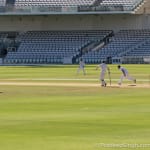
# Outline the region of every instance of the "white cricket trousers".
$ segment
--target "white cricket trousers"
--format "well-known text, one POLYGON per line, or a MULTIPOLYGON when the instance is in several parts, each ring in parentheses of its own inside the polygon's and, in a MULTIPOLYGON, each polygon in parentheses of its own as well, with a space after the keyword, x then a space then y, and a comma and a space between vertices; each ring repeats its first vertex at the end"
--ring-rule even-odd
POLYGON ((122 82, 125 78, 129 80, 134 81, 135 79, 131 76, 128 74, 125 75, 127 76, 122 75, 120 79, 119 83, 123 83, 122 82))

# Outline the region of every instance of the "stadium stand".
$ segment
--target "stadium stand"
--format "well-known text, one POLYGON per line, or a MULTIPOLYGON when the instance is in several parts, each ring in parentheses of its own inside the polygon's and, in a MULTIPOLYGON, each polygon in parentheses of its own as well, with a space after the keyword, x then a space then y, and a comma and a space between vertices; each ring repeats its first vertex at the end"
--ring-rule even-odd
POLYGON ((73 57, 75 59, 81 56, 82 51, 81 50, 96 42, 100 42, 102 40, 112 32, 111 30, 83 30, 77 31, 78 30, 74 31, 30 31, 24 34, 22 38, 21 43, 17 51, 9 51, 5 59, 5 63, 31 63, 29 64, 36 63, 64 63, 65 59, 69 59, 72 61, 73 57))
POLYGON ((16 0, 15 5, 16 6, 67 6, 65 7, 70 6, 78 6, 87 5, 85 6, 91 5, 96 1, 94 0, 16 0))
POLYGON ((93 51, 93 50, 85 54, 83 57, 84 58, 86 63, 98 63, 104 60, 108 60, 106 59, 110 57, 112 58, 115 57, 132 56, 130 55, 138 56, 141 54, 144 56, 150 56, 150 51, 148 50, 147 50, 149 46, 149 41, 146 40, 149 40, 150 30, 121 30, 115 35, 107 45, 100 49, 96 51, 93 51))
MULTIPOLYGON (((73 63, 77 62, 78 58, 82 56, 86 63, 99 63, 108 58, 119 57, 130 56, 139 57, 150 56, 150 52, 149 48, 150 44, 150 40, 149 36, 150 34, 150 30, 122 30, 117 33, 112 37, 112 30, 80 30, 72 31, 30 31, 22 35, 21 43, 18 49, 14 51, 10 51, 9 50, 4 62, 7 64, 11 64, 11 63, 15 64, 22 63, 32 64, 49 63, 60 64, 64 63, 65 59, 71 59, 71 64, 74 57, 75 61, 73 63), (106 43, 101 47, 96 49, 94 48, 104 42, 106 43), (89 47, 90 47, 88 51, 83 51, 89 47), (110 41, 106 41, 106 39, 109 40, 110 41)), ((7 34, 1 33, 0 37, 4 38, 7 34)))
POLYGON ((131 10, 136 6, 140 3, 138 2, 142 2, 139 0, 103 0, 101 3, 102 6, 107 6, 111 7, 122 6, 124 10, 125 8, 127 11, 127 9, 131 10))
POLYGON ((12 32, 0 32, 0 50, 7 50, 7 55, 4 59, 0 59, 6 64, 22 64, 57 63, 63 63, 67 62, 73 63, 77 63, 79 57, 83 57, 86 63, 99 63, 104 60, 116 58, 139 57, 145 58, 146 56, 150 57, 150 50, 149 52, 150 41, 149 37, 150 33, 149 22, 150 6, 150 2, 145 0, 1 0, 0 3, 1 26, 0 31, 18 31, 16 34, 12 32), (25 32, 26 33, 20 34, 18 32, 25 32), (78 18, 78 14, 80 14, 78 18))
POLYGON ((133 48, 128 51, 122 55, 120 56, 130 56, 131 57, 132 56, 137 57, 141 56, 140 57, 150 56, 150 38, 146 38, 148 39, 143 42, 136 45, 137 46, 133 48))
POLYGON ((89 12, 98 13, 106 11, 107 12, 114 11, 120 11, 125 13, 125 11, 128 12, 132 13, 138 7, 146 0, 1 0, 0 3, 0 12, 7 13, 5 14, 12 13, 36 13, 43 13, 41 12, 47 13, 68 12, 80 13, 84 12, 89 13, 89 12))
POLYGON ((64 11, 75 11, 79 12, 86 11, 109 11, 130 11, 132 10, 142 3, 145 0, 1 0, 0 2, 0 6, 6 6, 9 8, 3 8, 4 10, 2 11, 6 12, 7 10, 9 11, 16 12, 14 11, 18 12, 19 9, 31 12, 36 10, 37 11, 51 12, 64 11), (77 8, 75 9, 71 8, 73 7, 77 8), (43 10, 42 8, 43 6, 43 10))

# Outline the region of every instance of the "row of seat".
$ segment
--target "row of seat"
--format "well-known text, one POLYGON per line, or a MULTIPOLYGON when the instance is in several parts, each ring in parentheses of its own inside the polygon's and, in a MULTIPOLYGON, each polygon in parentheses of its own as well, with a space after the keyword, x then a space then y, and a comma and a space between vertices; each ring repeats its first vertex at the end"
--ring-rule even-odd
POLYGON ((40 64, 44 63, 45 65, 45 63, 50 64, 48 63, 53 64, 62 64, 63 62, 64 61, 60 58, 56 58, 58 59, 54 58, 48 57, 50 58, 35 58, 37 59, 31 58, 26 58, 12 59, 5 59, 4 62, 6 64, 40 64))
POLYGON ((96 1, 94 0, 16 0, 15 4, 16 6, 23 5, 27 5, 29 6, 32 5, 30 6, 35 5, 39 4, 38 5, 53 6, 78 6, 87 5, 91 5, 96 1))
POLYGON ((100 60, 106 60, 108 56, 109 57, 113 57, 120 56, 118 57, 131 56, 150 56, 150 51, 149 49, 150 45, 150 41, 147 42, 147 39, 149 39, 150 31, 150 30, 123 30, 119 32, 111 39, 110 43, 103 48, 98 50, 99 51, 91 51, 85 54, 83 57, 86 62, 87 62, 87 59, 89 63, 90 63, 96 62, 100 60), (137 46, 138 44, 138 48, 137 46), (91 59, 91 62, 90 61, 91 59))
POLYGON ((138 46, 124 54, 126 56, 144 56, 142 57, 146 56, 150 56, 150 39, 147 39, 149 40, 145 40, 147 41, 141 45, 138 46))

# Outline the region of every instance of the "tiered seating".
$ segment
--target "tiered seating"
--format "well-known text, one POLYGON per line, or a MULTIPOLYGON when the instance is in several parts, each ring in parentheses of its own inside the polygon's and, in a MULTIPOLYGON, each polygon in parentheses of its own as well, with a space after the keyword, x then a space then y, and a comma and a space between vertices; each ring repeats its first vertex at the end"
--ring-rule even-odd
POLYGON ((92 10, 101 11, 125 11, 132 10, 136 7, 142 2, 145 0, 0 0, 0 7, 4 8, 0 10, 1 12, 6 11, 4 7, 6 6, 6 7, 8 6, 10 12, 11 4, 13 9, 15 7, 13 10, 14 13, 15 9, 18 11, 19 10, 25 9, 25 11, 30 11, 35 10, 41 12, 39 11, 50 12, 73 11, 94 11, 92 10), (67 7, 69 8, 66 8, 67 7))
POLYGON ((57 63, 63 63, 63 59, 67 57, 71 58, 80 54, 81 49, 89 43, 90 43, 94 41, 100 40, 104 38, 110 33, 110 30, 82 30, 80 31, 31 31, 26 33, 23 38, 19 48, 16 52, 9 52, 5 60, 6 63, 57 63))
POLYGON ((1 12, 5 11, 3 12, 7 11, 7 7, 9 8, 9 12, 11 10, 13 10, 13 12, 17 11, 18 13, 19 9, 21 11, 29 12, 33 11, 40 12, 60 12, 64 11, 67 12, 73 11, 77 12, 88 11, 111 11, 131 11, 136 7, 142 2, 145 0, 0 0, 0 7, 4 8, 2 9, 0 10, 1 12), (6 6, 6 8, 5 8, 2 7, 6 6))
POLYGON ((150 39, 147 40, 143 43, 140 45, 140 44, 136 47, 124 54, 123 56, 128 56, 139 57, 143 57, 147 56, 145 57, 149 56, 150 58, 150 39))
MULTIPOLYGON (((22 38, 22 41, 19 48, 16 52, 11 52, 13 51, 8 52, 7 56, 4 63, 31 63, 29 64, 36 63, 63 63, 64 58, 70 58, 77 57, 81 54, 81 50, 88 45, 91 45, 92 42, 99 41, 105 38, 113 31, 107 30, 80 30, 82 31, 76 30, 78 31, 30 31, 24 34, 22 38)), ((150 34, 150 30, 121 30, 116 34, 106 46, 98 50, 93 51, 93 50, 83 55, 83 57, 86 63, 98 63, 110 57, 135 56, 139 57, 143 56, 150 56, 150 40, 149 36, 150 34)), ((0 32, 0 38, 2 39, 7 37, 7 34, 3 32, 0 32)))
POLYGON ((122 7, 123 10, 131 10, 141 2, 143 0, 102 0, 102 2, 100 4, 101 6, 106 7, 110 7, 111 9, 111 7, 115 9, 117 7, 122 7))
POLYGON ((119 32, 118 32, 114 37, 110 43, 106 46, 98 51, 92 51, 88 53, 87 53, 83 56, 86 62, 89 63, 95 63, 103 61, 101 60, 105 60, 109 57, 112 57, 121 56, 121 54, 125 54, 124 55, 129 51, 133 49, 133 48, 137 46, 137 44, 142 43, 147 40, 148 37, 149 39, 150 31, 150 30, 123 30, 119 32))
POLYGON ((80 6, 84 5, 83 6, 91 5, 96 1, 94 0, 16 0, 16 1, 15 5, 18 6, 80 6))
POLYGON ((140 2, 142 0, 16 0, 16 4, 14 5, 19 6, 90 6, 96 3, 97 5, 99 1, 99 4, 102 6, 118 6, 133 7, 133 5, 134 5, 140 2))

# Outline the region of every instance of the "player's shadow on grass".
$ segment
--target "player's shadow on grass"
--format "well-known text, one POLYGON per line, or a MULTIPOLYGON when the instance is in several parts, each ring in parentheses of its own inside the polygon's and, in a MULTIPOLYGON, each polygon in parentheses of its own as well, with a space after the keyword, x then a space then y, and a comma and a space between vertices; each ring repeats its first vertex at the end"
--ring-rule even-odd
POLYGON ((0 92, 1 95, 3 92, 0 92))
POLYGON ((134 84, 129 84, 131 85, 127 85, 130 86, 137 86, 134 84))
POLYGON ((108 86, 105 88, 120 88, 120 86, 116 86, 112 85, 114 86, 110 85, 112 86, 108 86))

